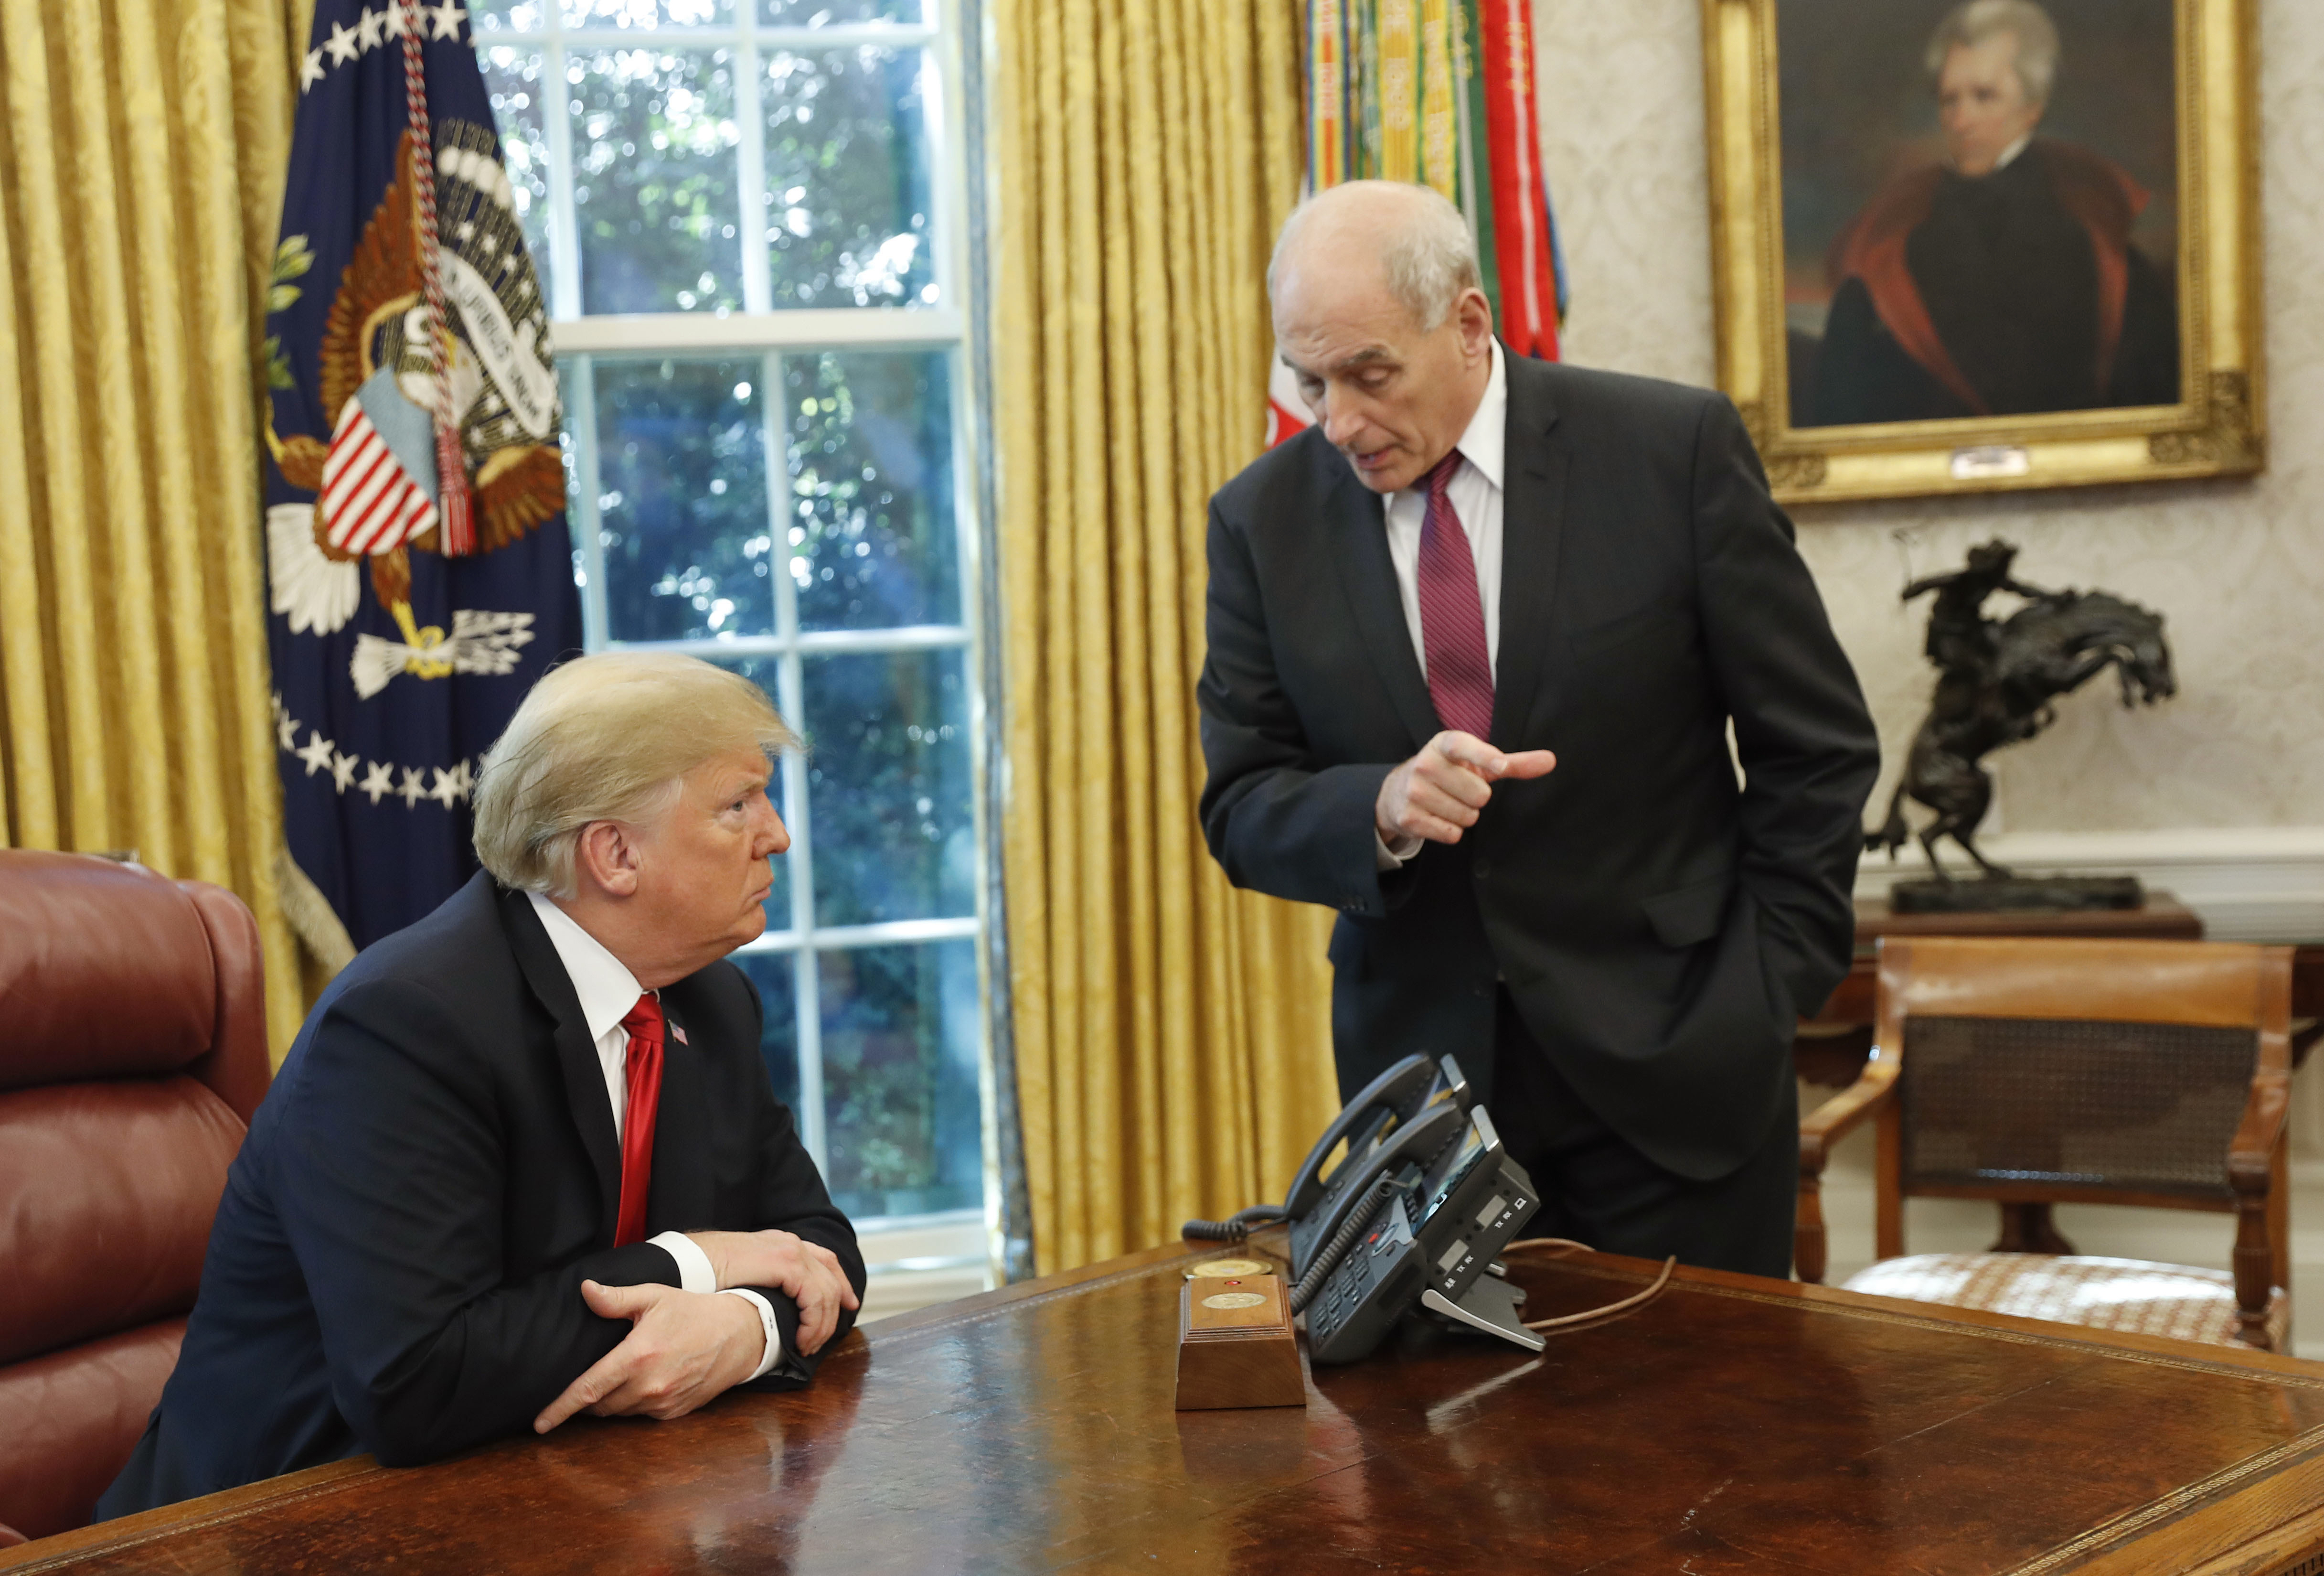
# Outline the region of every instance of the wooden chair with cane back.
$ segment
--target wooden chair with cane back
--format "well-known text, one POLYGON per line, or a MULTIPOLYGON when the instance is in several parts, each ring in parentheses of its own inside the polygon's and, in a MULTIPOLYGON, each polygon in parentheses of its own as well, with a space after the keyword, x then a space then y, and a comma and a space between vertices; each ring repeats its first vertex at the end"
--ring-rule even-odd
POLYGON ((2290 1257, 2285 1132, 2291 1074, 2292 949, 2193 941, 1885 937, 1878 951, 1875 1049, 1858 1082, 1803 1120, 1795 1256, 1800 1278, 1820 1283, 1827 1258, 1819 1186, 1832 1145, 1868 1118, 1877 1120, 1876 1264, 1846 1282, 1846 1289, 2107 1328, 2284 1350, 2289 1338, 2290 1257), (2050 1218, 2059 1201, 2144 1205, 2235 1214, 2233 1273, 2075 1254, 2050 1218), (1904 1256, 1904 1200, 1912 1196, 1993 1199, 2002 1209, 2002 1235, 1988 1253, 1904 1256))

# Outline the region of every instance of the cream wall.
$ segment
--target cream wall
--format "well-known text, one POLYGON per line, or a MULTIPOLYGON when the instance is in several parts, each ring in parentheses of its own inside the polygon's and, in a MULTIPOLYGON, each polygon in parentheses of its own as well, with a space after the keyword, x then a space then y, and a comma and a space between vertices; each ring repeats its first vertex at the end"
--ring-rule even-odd
MULTIPOLYGON (((2317 0, 2261 0, 2270 464, 2256 481, 1809 507, 1799 511, 1801 542, 1873 705, 1888 761, 1872 812, 1883 810, 1903 747, 1917 725, 1931 678, 1918 648, 1926 601, 1901 610, 1896 597, 1906 575, 1958 564, 1967 545, 1998 533, 2021 545, 2020 573, 2034 583, 2105 587, 2165 613, 2182 692, 2153 712, 2126 713, 2107 677, 2062 704, 2052 730, 1997 757, 1997 847, 2030 865, 2135 867, 2212 909, 2214 933, 2324 935, 2324 11, 2317 0)), ((1545 159, 1573 280, 1566 349, 1571 361, 1708 385, 1714 382, 1699 0, 1536 0, 1545 159)))

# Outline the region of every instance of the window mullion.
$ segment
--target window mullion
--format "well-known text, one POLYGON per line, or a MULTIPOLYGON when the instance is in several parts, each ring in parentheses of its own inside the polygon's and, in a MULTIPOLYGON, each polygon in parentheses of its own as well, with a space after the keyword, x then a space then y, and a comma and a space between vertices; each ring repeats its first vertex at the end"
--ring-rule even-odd
POLYGON ((598 445, 593 357, 583 354, 567 360, 567 417, 574 454, 576 495, 567 520, 576 537, 584 575, 582 598, 585 651, 603 650, 609 639, 609 608, 604 548, 601 517, 602 478, 598 445))
POLYGON ((582 314, 581 264, 576 199, 572 127, 575 99, 565 46, 554 31, 544 43, 543 126, 550 165, 549 232, 551 257, 553 312, 558 318, 576 319, 582 314))
POLYGON ((738 146, 738 222, 745 311, 763 314, 772 308, 767 232, 768 206, 763 147, 766 123, 761 97, 763 72, 760 51, 754 38, 755 5, 747 0, 740 7, 742 28, 737 51, 736 112, 741 125, 738 146))
MULTIPOLYGON (((791 847, 788 855, 793 931, 798 940, 794 966, 799 1087, 798 1117, 803 1142, 824 1173, 829 1173, 820 1026, 819 980, 816 956, 814 846, 807 765, 803 756, 796 751, 785 756, 782 765, 791 847)), ((791 532, 798 521, 785 440, 787 393, 780 352, 768 351, 762 357, 761 375, 767 394, 761 403, 766 467, 777 638, 782 643, 778 661, 778 704, 788 722, 805 733, 803 670, 797 644, 799 625, 791 532)))

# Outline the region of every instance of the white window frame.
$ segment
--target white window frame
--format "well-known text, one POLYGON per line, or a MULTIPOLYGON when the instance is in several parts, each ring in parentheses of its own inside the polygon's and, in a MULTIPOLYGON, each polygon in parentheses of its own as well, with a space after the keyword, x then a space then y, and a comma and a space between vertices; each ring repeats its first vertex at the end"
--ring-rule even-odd
MULTIPOLYGON (((921 21, 801 27, 759 23, 755 0, 733 0, 733 23, 712 27, 566 29, 555 0, 545 0, 540 29, 478 28, 477 49, 538 47, 542 56, 542 130, 548 155, 551 330, 561 372, 576 465, 570 522, 582 587, 585 650, 649 646, 719 659, 773 659, 778 672, 776 703, 788 719, 804 717, 804 659, 816 655, 958 650, 967 693, 973 825, 980 870, 990 869, 990 700, 986 689, 981 421, 968 298, 973 246, 960 19, 976 14, 966 0, 928 0, 921 21), (775 483, 785 450, 782 357, 817 350, 930 351, 945 355, 949 380, 960 623, 861 630, 801 630, 795 579, 776 560, 774 634, 669 642, 622 642, 610 639, 595 419, 595 370, 600 362, 759 355, 770 533, 780 544, 791 524, 789 491, 775 483), (737 123, 750 129, 736 146, 742 311, 583 316, 567 51, 724 49, 733 51, 737 123), (927 127, 931 141, 930 255, 937 303, 903 307, 775 309, 761 208, 764 186, 761 60, 771 51, 807 53, 866 45, 924 51, 933 68, 927 127), (936 6, 958 4, 951 26, 927 20, 936 6)), ((814 838, 806 763, 794 754, 780 763, 786 822, 790 833, 790 920, 739 952, 793 957, 800 1136, 819 1167, 828 1169, 817 953, 830 950, 956 940, 975 943, 982 998, 991 1001, 993 882, 979 880, 972 915, 823 927, 815 922, 814 838)), ((976 1021, 984 1194, 980 1207, 857 1222, 872 1280, 862 1317, 870 1318, 992 1285, 1001 1276, 1002 1243, 992 1012, 976 1021)))

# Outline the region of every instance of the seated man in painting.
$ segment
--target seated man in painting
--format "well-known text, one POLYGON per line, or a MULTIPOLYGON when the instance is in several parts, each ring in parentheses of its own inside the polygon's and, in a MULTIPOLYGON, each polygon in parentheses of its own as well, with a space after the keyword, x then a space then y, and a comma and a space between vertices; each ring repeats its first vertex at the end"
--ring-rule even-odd
POLYGON ((2059 68, 2059 35, 2048 14, 2032 0, 1970 0, 1949 14, 1932 39, 1926 57, 1939 97, 1946 162, 1892 180, 1838 238, 1830 267, 1836 289, 1814 376, 1812 425, 1961 418, 2175 403, 2181 397, 2176 309, 2169 276, 2131 242, 2131 230, 2149 196, 2121 167, 2087 148, 2036 135, 2059 68))
POLYGON ((761 1002, 727 954, 761 932, 772 858, 789 839, 765 792, 773 754, 797 742, 760 691, 739 675, 684 656, 614 653, 572 661, 536 685, 486 760, 476 793, 476 848, 485 869, 428 918, 364 950, 322 995, 284 1063, 229 1174, 179 1364, 130 1462, 98 1506, 110 1517, 369 1451, 390 1466, 427 1461, 498 1436, 554 1428, 575 1412, 677 1418, 737 1385, 799 1386, 852 1319, 865 1276, 854 1238, 773 1092, 761 1056, 761 1002))

